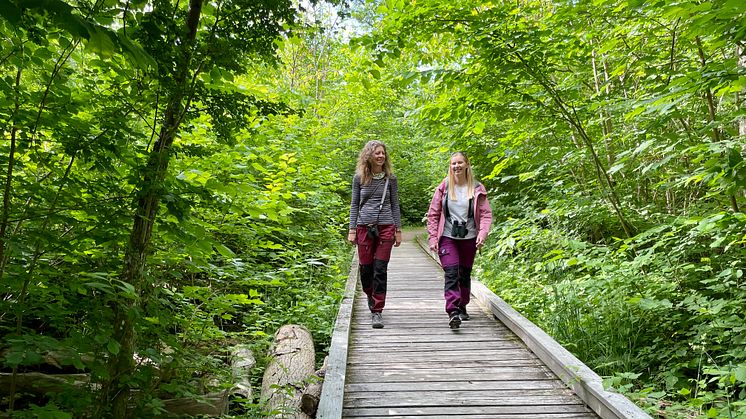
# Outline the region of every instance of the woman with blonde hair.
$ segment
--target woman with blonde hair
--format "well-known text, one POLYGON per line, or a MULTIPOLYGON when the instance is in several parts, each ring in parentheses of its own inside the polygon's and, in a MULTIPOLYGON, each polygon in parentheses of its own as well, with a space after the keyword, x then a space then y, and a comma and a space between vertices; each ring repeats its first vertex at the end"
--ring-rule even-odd
POLYGON ((353 178, 348 239, 351 243, 357 245, 359 264, 359 273, 363 290, 367 296, 373 328, 384 328, 382 313, 385 303, 387 284, 387 268, 393 246, 398 247, 402 240, 397 178, 393 173, 390 161, 384 143, 373 139, 365 145, 359 155, 356 172, 353 178))
POLYGON ((476 252, 484 244, 492 222, 492 212, 488 201, 486 188, 475 179, 467 156, 462 152, 456 152, 451 155, 447 176, 435 190, 427 215, 427 226, 430 249, 438 254, 444 273, 444 288, 445 310, 449 317, 449 325, 451 329, 459 328, 462 320, 470 320, 465 306, 470 302, 471 272, 476 252))

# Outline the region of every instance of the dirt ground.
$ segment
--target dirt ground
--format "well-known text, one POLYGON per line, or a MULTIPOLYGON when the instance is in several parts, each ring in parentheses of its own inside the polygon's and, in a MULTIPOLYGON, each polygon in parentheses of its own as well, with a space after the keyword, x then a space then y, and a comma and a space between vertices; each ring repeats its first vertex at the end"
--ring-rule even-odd
POLYGON ((409 242, 410 241, 414 241, 414 238, 418 235, 425 234, 427 230, 423 227, 419 228, 406 228, 402 230, 402 240, 405 241, 409 242))

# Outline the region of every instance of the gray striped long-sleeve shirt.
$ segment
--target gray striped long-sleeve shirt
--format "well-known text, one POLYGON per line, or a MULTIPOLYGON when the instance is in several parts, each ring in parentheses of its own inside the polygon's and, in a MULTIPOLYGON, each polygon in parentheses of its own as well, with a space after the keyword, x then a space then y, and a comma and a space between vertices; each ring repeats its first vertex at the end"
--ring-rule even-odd
POLYGON ((350 211, 350 221, 349 228, 352 229, 359 225, 365 225, 374 224, 387 225, 394 224, 398 230, 401 228, 401 220, 398 193, 398 186, 396 176, 392 175, 390 179, 387 193, 379 217, 379 207, 381 200, 386 179, 372 179, 369 185, 361 185, 360 176, 356 174, 353 178, 352 187, 352 195, 350 211), (364 204, 360 207, 361 202, 364 204))

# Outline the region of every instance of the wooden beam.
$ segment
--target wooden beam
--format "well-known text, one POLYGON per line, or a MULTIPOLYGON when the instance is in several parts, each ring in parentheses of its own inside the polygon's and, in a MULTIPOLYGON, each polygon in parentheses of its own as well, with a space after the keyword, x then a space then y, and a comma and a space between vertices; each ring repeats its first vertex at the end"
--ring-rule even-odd
POLYGON ((328 364, 323 384, 321 397, 316 415, 316 419, 336 419, 342 416, 348 349, 354 298, 358 282, 358 264, 357 253, 355 248, 352 264, 339 310, 332 336, 328 360, 328 364))

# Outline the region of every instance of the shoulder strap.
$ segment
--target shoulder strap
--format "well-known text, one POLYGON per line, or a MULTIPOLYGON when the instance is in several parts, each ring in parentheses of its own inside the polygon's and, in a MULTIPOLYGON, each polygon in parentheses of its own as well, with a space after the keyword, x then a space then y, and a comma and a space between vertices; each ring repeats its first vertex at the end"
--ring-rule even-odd
POLYGON ((387 176, 385 183, 381 201, 379 205, 379 210, 376 222, 377 225, 380 218, 380 216, 385 199, 389 183, 389 179, 387 176))
POLYGON ((384 203, 388 188, 389 183, 389 179, 387 176, 385 183, 381 201, 379 205, 379 216, 381 211, 384 203))
MULTIPOLYGON (((449 196, 448 193, 448 184, 446 183, 445 193, 444 212, 446 218, 450 218, 450 215, 448 207, 449 196)), ((467 219, 474 218, 474 212, 473 205, 474 197, 473 197, 469 199, 468 208, 467 219)))

